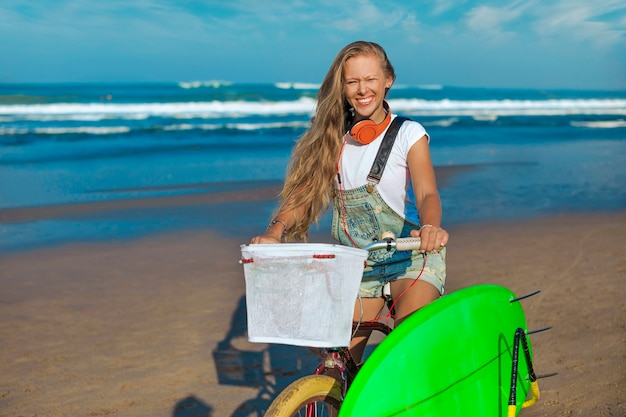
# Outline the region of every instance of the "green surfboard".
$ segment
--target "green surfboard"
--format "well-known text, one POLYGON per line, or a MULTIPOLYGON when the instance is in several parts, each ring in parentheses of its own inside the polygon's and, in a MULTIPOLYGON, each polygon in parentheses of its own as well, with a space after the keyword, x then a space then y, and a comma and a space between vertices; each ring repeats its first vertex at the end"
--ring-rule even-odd
MULTIPOLYGON (((367 359, 348 391, 340 411, 339 417, 394 416, 480 416, 508 416, 515 333, 518 328, 528 331, 523 310, 513 293, 504 287, 493 285, 477 285, 453 292, 426 306, 409 317, 381 342, 367 359)), ((516 406, 515 415, 519 412, 529 392, 531 375, 520 347, 518 364, 516 406)))

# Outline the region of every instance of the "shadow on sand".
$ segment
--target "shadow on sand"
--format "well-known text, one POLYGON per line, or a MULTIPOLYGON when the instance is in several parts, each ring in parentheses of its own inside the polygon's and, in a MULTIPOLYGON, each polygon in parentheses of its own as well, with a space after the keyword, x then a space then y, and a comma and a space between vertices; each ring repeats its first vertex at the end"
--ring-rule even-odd
POLYGON ((172 417, 213 417, 213 410, 210 406, 193 396, 190 396, 182 400, 181 400, 175 405, 172 417))
MULTIPOLYGON (((252 344, 247 341, 246 303, 245 296, 240 299, 231 321, 230 330, 213 352, 213 357, 217 371, 219 384, 254 388, 258 389, 256 397, 242 403, 233 413, 230 417, 263 416, 274 397, 288 385, 299 377, 311 374, 320 360, 310 349, 294 346, 271 344, 252 344)), ((196 414, 175 414, 174 417, 196 417, 196 414)), ((210 406, 206 414, 197 414, 202 417, 210 415, 210 406)))

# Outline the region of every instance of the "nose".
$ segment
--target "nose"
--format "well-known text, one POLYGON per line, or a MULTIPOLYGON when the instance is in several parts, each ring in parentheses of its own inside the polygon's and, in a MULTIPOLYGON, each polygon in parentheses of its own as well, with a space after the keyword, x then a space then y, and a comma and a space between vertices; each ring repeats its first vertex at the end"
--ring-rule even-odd
POLYGON ((358 85, 357 93, 361 94, 365 94, 367 90, 367 87, 365 82, 364 81, 360 81, 359 80, 358 85))

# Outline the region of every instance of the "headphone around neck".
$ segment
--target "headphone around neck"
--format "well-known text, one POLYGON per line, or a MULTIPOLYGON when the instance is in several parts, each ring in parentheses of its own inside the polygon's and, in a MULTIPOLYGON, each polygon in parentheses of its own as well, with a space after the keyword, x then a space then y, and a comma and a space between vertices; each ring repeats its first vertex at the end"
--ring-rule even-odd
POLYGON ((359 143, 366 145, 372 142, 389 126, 391 119, 391 113, 389 109, 389 106, 386 101, 383 101, 383 108, 385 109, 386 113, 385 119, 379 124, 370 119, 364 119, 357 122, 352 126, 349 132, 352 138, 359 143))

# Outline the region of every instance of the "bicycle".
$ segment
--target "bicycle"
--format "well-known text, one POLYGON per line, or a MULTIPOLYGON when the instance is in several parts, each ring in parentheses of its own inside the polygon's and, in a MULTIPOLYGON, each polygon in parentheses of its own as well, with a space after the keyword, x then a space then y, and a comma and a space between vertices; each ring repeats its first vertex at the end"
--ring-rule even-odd
MULTIPOLYGON (((266 412, 265 417, 322 416, 337 416, 352 384, 363 365, 354 362, 347 347, 348 342, 336 347, 320 347, 320 362, 311 375, 303 377, 293 382, 276 397, 266 412)), ((525 336, 526 332, 521 328, 515 328, 514 345, 506 343, 505 350, 512 352, 511 387, 508 402, 508 416, 515 416, 521 407, 532 405, 540 397, 532 364, 530 348, 525 336), (523 384, 522 389, 526 393, 532 391, 532 398, 521 405, 516 396, 519 381, 519 374, 528 375, 528 384, 523 384), (523 348, 523 353, 526 360, 525 368, 518 373, 520 344, 523 348)), ((419 249, 420 243, 419 238, 398 238, 386 237, 363 248, 367 252, 377 250, 410 250, 419 249)), ((356 328, 381 332, 385 336, 390 335, 392 329, 384 323, 378 322, 352 323, 352 335, 356 328)), ((391 300, 387 299, 387 305, 391 306, 391 300)), ((244 263, 252 260, 241 259, 244 263)), ((511 299, 511 303, 520 299, 511 299)), ((362 415, 362 411, 353 415, 362 415)), ((430 304, 437 304, 438 300, 430 304)), ((382 343, 374 352, 382 346, 382 343)), ((411 317, 404 322, 410 321, 411 317)))

